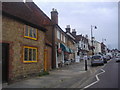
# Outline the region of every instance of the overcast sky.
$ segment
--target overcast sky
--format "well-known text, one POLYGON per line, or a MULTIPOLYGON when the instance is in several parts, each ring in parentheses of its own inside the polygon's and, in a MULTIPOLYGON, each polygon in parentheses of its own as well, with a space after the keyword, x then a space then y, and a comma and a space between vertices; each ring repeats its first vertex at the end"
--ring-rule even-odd
POLYGON ((51 17, 51 15, 50 13, 52 9, 53 8, 57 9, 58 13, 59 26, 65 31, 66 25, 70 25, 72 29, 76 29, 77 33, 77 34, 81 34, 85 35, 87 34, 90 38, 90 33, 91 25, 96 26, 97 26, 97 29, 93 29, 93 35, 97 41, 101 42, 103 38, 107 40, 103 42, 110 48, 118 48, 118 3, 116 2, 68 2, 70 1, 64 2, 38 2, 37 0, 33 0, 45 14, 49 17, 51 17))

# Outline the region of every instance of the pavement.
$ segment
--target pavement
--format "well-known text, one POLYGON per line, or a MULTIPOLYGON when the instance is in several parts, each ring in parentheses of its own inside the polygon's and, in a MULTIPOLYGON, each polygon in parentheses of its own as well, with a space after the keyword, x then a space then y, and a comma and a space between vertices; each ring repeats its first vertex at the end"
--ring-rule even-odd
POLYGON ((78 63, 73 63, 69 65, 65 65, 64 67, 57 69, 55 69, 51 71, 49 71, 50 74, 49 75, 34 77, 33 78, 24 80, 17 82, 14 83, 9 85, 3 85, 3 88, 79 88, 82 83, 83 83, 90 77, 97 72, 97 70, 101 68, 101 66, 95 67, 91 67, 90 65, 90 61, 88 61, 88 69, 89 70, 85 71, 85 66, 84 61, 82 61, 78 63))

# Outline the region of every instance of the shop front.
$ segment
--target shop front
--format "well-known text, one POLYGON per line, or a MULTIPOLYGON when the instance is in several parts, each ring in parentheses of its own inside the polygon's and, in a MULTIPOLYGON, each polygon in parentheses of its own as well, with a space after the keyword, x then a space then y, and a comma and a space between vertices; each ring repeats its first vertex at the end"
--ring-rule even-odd
POLYGON ((61 43, 60 42, 60 47, 58 44, 57 53, 57 59, 58 67, 60 67, 64 66, 66 62, 70 62, 70 61, 72 58, 70 58, 70 54, 74 52, 70 49, 70 48, 65 45, 61 43), (69 61, 68 61, 68 60, 69 60, 69 61))

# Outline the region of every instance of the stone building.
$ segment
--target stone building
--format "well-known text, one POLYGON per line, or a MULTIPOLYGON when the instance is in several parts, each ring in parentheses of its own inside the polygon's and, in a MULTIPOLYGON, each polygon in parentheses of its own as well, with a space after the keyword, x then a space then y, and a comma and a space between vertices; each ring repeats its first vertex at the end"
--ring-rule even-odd
POLYGON ((80 59, 83 59, 83 57, 86 53, 88 56, 89 50, 89 45, 88 36, 86 35, 87 36, 83 36, 82 34, 80 35, 76 35, 76 39, 78 47, 78 51, 77 55, 80 56, 80 59))
POLYGON ((94 54, 98 54, 101 53, 101 43, 95 40, 94 43, 95 50, 94 48, 94 54))
POLYGON ((37 75, 42 72, 44 71, 44 57, 45 39, 45 34, 46 30, 44 27, 39 14, 35 14, 40 12, 39 11, 38 9, 34 10, 30 7, 36 8, 35 4, 19 2, 5 2, 3 3, 2 4, 2 42, 1 40, 2 48, 2 68, 3 82, 9 82, 21 79, 22 78, 28 77, 30 76, 37 75))
POLYGON ((68 39, 67 44, 69 48, 70 46, 71 50, 72 50, 70 56, 69 54, 69 59, 71 59, 75 61, 76 63, 77 61, 76 62, 77 58, 77 43, 75 38, 76 34, 76 30, 74 29, 73 28, 71 33, 71 30, 70 25, 67 25, 66 30, 66 34, 68 35, 68 39))
POLYGON ((71 59, 69 57, 70 54, 72 54, 72 48, 68 45, 68 41, 69 37, 66 33, 67 32, 64 32, 58 24, 58 14, 57 10, 53 8, 51 12, 51 18, 52 24, 45 25, 46 28, 49 29, 46 33, 46 37, 48 41, 49 40, 52 44, 52 68, 58 68, 65 64, 65 60, 71 59))
POLYGON ((101 44, 101 52, 102 54, 106 54, 107 48, 107 47, 102 41, 101 44))

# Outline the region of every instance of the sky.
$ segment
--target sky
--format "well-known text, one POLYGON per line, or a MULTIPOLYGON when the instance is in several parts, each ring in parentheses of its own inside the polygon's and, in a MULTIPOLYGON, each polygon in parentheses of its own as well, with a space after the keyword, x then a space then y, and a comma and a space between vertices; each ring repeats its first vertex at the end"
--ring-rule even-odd
POLYGON ((76 29, 78 36, 79 34, 86 35, 86 33, 89 37, 90 39, 91 31, 91 24, 93 27, 93 35, 97 41, 101 42, 104 41, 104 42, 107 46, 107 47, 111 49, 118 48, 118 3, 116 2, 97 2, 93 1, 91 2, 85 1, 87 2, 73 1, 59 1, 59 0, 55 2, 51 1, 51 2, 46 1, 42 2, 44 1, 33 0, 42 11, 50 18, 51 18, 51 14, 50 13, 52 9, 53 8, 57 9, 58 13, 58 24, 65 32, 66 25, 70 25, 71 29, 76 29), (97 26, 97 29, 94 29, 94 26, 97 26), (104 40, 105 38, 106 40, 106 41, 104 40))

